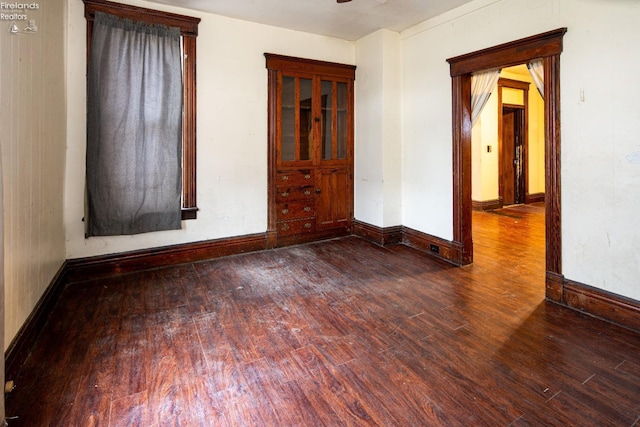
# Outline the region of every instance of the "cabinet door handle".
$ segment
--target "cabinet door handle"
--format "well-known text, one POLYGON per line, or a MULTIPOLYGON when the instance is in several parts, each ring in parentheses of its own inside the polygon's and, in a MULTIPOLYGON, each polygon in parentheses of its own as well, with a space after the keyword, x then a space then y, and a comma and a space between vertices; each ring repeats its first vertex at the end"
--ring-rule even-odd
POLYGON ((287 197, 291 194, 288 192, 282 192, 281 195, 283 197, 287 197))
POLYGON ((283 209, 282 209, 281 213, 285 215, 289 213, 289 209, 285 209, 287 208, 283 209))

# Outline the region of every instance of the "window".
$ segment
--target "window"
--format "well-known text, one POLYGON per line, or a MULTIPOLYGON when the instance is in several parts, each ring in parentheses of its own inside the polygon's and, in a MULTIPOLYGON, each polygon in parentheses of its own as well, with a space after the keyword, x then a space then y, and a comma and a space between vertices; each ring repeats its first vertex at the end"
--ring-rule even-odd
POLYGON ((134 22, 141 22, 179 28, 182 53, 182 105, 181 150, 182 175, 181 180, 181 220, 197 218, 196 189, 196 82, 196 38, 200 19, 101 0, 84 0, 87 23, 87 58, 90 58, 93 28, 96 12, 101 12, 130 20, 134 22))

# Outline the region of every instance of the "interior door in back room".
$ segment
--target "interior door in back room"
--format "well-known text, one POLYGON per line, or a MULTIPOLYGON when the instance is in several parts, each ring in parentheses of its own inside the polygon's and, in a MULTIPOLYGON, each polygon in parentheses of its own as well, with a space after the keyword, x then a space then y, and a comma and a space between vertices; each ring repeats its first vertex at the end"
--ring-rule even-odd
POLYGON ((502 122, 502 135, 500 147, 500 167, 499 194, 503 205, 510 205, 524 203, 525 199, 525 184, 526 168, 524 138, 524 109, 521 107, 503 107, 502 122))

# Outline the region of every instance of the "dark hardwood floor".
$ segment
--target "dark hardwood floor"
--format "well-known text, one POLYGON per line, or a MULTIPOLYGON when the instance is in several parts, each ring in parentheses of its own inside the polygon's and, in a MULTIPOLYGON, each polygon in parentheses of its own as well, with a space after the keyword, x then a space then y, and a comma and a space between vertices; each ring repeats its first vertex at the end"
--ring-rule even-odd
POLYGON ((382 248, 355 237, 212 260, 68 286, 6 400, 9 426, 332 426, 340 425, 419 426, 522 426, 527 425, 632 426, 640 423, 640 335, 544 301, 544 207, 521 206, 490 213, 474 213, 475 264, 458 269, 403 245, 382 248))

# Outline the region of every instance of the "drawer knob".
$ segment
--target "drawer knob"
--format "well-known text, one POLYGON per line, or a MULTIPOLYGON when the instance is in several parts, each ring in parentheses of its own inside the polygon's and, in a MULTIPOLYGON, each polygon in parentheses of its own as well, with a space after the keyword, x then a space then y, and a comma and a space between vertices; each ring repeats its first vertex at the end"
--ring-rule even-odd
POLYGON ((284 175, 280 178, 284 181, 289 180, 289 176, 288 175, 284 175))
POLYGON ((304 212, 309 212, 311 211, 311 207, 307 206, 303 208, 304 212))
POLYGON ((281 228, 281 230, 286 231, 290 229, 288 228, 290 228, 288 224, 283 224, 281 228))
POLYGON ((285 209, 287 208, 283 209, 282 209, 281 213, 285 215, 289 213, 289 209, 285 209))
POLYGON ((304 177, 304 179, 310 179, 311 177, 311 175, 309 174, 305 174, 304 177))
POLYGON ((308 196, 311 195, 311 191, 309 190, 305 190, 304 193, 304 195, 308 196))
POLYGON ((291 194, 288 192, 282 192, 281 195, 283 197, 287 197, 291 194))
POLYGON ((304 226, 305 229, 307 229, 311 228, 312 224, 310 223, 305 223, 304 226))

